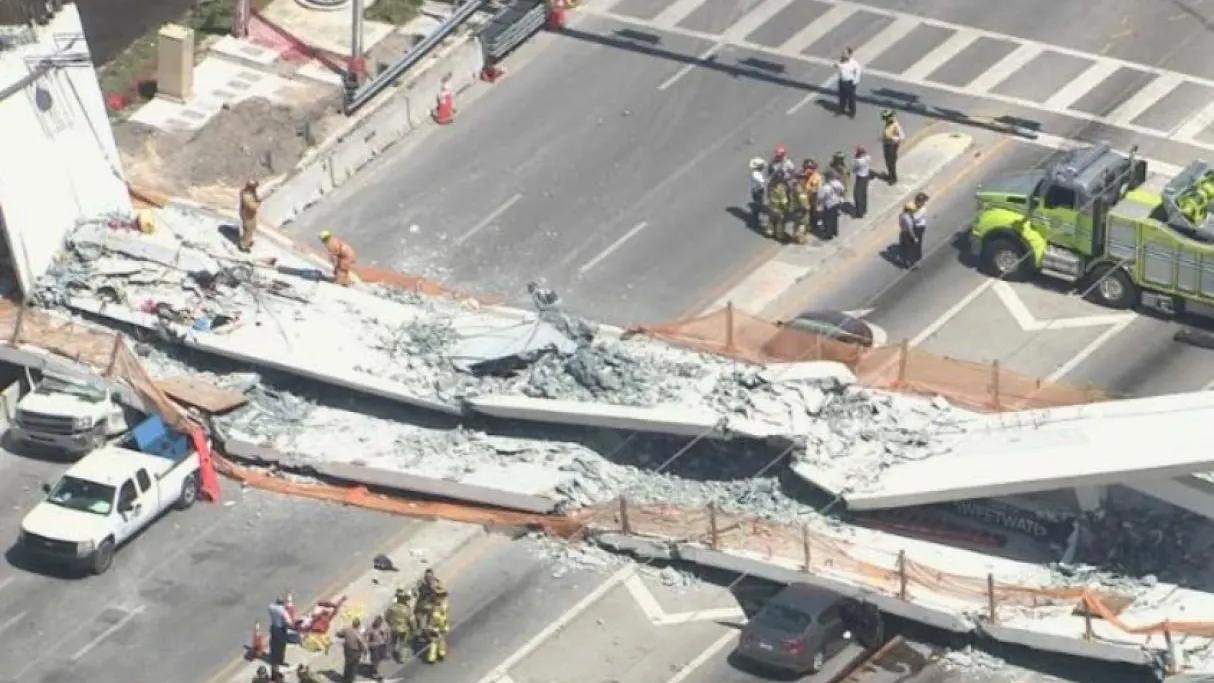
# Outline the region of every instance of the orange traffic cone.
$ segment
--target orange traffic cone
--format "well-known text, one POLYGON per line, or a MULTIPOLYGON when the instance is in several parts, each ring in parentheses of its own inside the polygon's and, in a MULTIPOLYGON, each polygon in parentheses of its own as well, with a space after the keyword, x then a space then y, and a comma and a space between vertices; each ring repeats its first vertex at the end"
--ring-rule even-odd
POLYGON ((248 655, 249 659, 256 659, 261 657, 268 652, 268 646, 266 636, 261 632, 260 622, 255 622, 249 647, 248 648, 248 655))
POLYGON ((448 85, 444 84, 437 99, 437 104, 432 114, 434 121, 441 125, 446 125, 453 122, 455 113, 453 95, 448 85))
POLYGON ((296 613, 293 596, 293 593, 288 592, 285 597, 285 610, 287 613, 289 621, 293 626, 297 621, 296 613))

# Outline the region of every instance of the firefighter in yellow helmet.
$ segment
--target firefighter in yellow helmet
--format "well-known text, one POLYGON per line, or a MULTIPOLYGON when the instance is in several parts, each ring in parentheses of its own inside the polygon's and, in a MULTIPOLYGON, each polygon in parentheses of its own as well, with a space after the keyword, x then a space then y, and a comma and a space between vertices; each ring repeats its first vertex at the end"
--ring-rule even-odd
POLYGON ((349 244, 332 235, 330 231, 325 230, 320 235, 320 240, 326 247, 333 266, 333 281, 340 286, 348 286, 350 282, 350 276, 356 260, 355 252, 349 244))
POLYGON ((432 664, 443 660, 447 657, 448 649, 447 636, 450 629, 447 609, 444 604, 439 604, 430 611, 428 622, 423 633, 424 646, 423 658, 426 663, 432 664))
POLYGON ((415 618, 411 595, 407 590, 401 588, 396 591, 393 602, 385 612, 385 617, 388 623, 392 638, 391 645, 393 659, 398 662, 403 662, 406 656, 411 650, 412 642, 415 635, 415 618))

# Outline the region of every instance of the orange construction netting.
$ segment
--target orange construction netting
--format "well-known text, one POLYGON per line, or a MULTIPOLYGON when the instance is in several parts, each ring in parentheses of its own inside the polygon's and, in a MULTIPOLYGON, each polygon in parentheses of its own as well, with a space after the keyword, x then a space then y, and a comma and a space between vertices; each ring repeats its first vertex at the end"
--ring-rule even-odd
POLYGON ((1003 610, 1006 617, 1043 607, 1070 607, 1075 615, 1103 621, 1124 633, 1140 635, 1183 634, 1214 638, 1214 622, 1195 620, 1130 624, 1119 617, 1120 607, 1132 601, 1132 597, 1081 588, 1031 586, 1000 580, 993 575, 976 576, 953 573, 913 559, 905 553, 894 553, 815 532, 806 527, 796 528, 741 515, 653 504, 643 505, 620 501, 585 509, 581 519, 590 529, 689 542, 798 566, 808 573, 843 578, 877 592, 912 602, 959 603, 955 609, 981 613, 997 623, 1003 610))
POLYGON ((636 331, 675 345, 755 363, 826 360, 840 362, 853 370, 861 382, 869 387, 924 395, 940 395, 957 405, 984 411, 1015 410, 1073 405, 1106 400, 1107 396, 1096 390, 1072 387, 1024 376, 1001 368, 998 363, 985 364, 944 357, 910 347, 906 344, 866 349, 803 331, 786 328, 729 307, 706 315, 666 324, 634 327, 636 331))

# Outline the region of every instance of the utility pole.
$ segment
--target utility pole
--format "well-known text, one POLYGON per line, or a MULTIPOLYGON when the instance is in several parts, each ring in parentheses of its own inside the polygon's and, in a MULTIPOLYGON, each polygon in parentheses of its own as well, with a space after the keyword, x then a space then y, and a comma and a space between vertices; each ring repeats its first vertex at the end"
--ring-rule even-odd
POLYGON ((251 0, 232 0, 233 6, 231 32, 232 36, 238 38, 245 38, 248 34, 248 25, 251 13, 251 0))
POLYGON ((353 81, 361 84, 367 75, 363 49, 364 0, 351 0, 353 14, 352 18, 351 51, 349 67, 350 75, 353 81))

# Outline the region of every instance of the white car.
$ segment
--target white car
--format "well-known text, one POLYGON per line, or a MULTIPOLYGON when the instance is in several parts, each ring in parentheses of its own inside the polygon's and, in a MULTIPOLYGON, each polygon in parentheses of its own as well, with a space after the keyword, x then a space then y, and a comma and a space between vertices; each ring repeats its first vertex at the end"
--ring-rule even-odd
POLYGON ((176 434, 166 429, 159 418, 150 418, 135 429, 130 439, 121 446, 104 446, 85 456, 66 471, 54 485, 45 485, 46 497, 29 512, 21 523, 20 548, 33 559, 54 565, 105 573, 112 564, 116 549, 173 507, 185 510, 197 500, 200 461, 187 436, 176 434))

